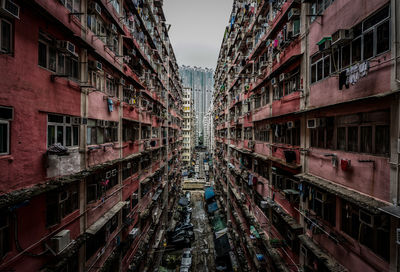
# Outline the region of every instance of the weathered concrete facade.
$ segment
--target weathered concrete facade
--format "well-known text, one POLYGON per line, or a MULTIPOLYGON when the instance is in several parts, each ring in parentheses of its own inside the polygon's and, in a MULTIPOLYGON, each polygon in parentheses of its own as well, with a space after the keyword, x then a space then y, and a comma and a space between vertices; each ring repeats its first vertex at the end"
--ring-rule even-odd
POLYGON ((161 1, 88 1, 84 0, 64 1, 49 0, 21 1, 8 1, 0 8, 1 38, 0 63, 0 122, 1 130, 0 171, 0 270, 23 271, 143 271, 157 261, 157 254, 154 250, 163 238, 160 234, 168 219, 168 209, 173 205, 175 188, 180 183, 180 163, 182 107, 182 89, 175 57, 169 38, 161 1))
MULTIPOLYGON (((323 271, 398 271, 398 246, 396 242, 396 232, 399 225, 398 196, 399 80, 399 21, 399 1, 350 1, 346 0, 326 1, 235 1, 229 25, 226 30, 215 75, 214 118, 217 151, 214 170, 230 212, 232 231, 239 234, 243 231, 250 235, 250 226, 256 226, 275 249, 288 270, 323 271)), ((260 252, 273 264, 272 253, 256 243, 243 242, 239 251, 244 251, 249 268, 254 271, 263 263, 253 255, 260 252)))

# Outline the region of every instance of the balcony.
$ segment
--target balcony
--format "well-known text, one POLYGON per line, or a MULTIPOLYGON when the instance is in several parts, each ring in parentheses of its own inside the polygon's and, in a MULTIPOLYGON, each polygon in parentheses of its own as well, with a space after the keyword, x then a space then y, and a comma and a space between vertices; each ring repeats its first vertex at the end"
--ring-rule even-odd
POLYGON ((47 165, 46 176, 49 178, 67 175, 73 174, 79 172, 81 169, 81 156, 79 152, 79 148, 68 148, 68 154, 63 155, 53 154, 46 154, 47 160, 47 165))

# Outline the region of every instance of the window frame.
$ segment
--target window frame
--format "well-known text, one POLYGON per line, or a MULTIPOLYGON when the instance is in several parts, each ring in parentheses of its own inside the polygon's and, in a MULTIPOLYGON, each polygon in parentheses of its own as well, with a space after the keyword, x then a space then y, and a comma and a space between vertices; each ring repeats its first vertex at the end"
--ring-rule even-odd
POLYGON ((69 148, 78 147, 79 147, 80 143, 80 125, 76 124, 76 125, 72 124, 72 118, 74 118, 74 116, 70 116, 55 114, 47 114, 47 122, 46 139, 47 147, 51 146, 53 144, 57 143, 57 128, 62 126, 63 130, 63 141, 62 146, 69 148), (49 144, 49 126, 53 126, 55 127, 54 132, 54 136, 55 142, 51 144, 49 144), (49 122, 49 117, 50 115, 54 116, 58 116, 63 118, 63 122, 61 123, 53 122, 49 122), (71 145, 67 145, 67 127, 71 127, 71 142, 70 140, 71 145), (74 128, 78 128, 78 135, 77 140, 78 138, 78 143, 74 145, 74 138, 75 132, 74 128), (67 123, 66 119, 70 117, 70 121, 71 122, 67 123))
POLYGON ((39 33, 38 46, 38 67, 45 69, 49 71, 54 74, 67 75, 69 79, 78 81, 80 76, 79 73, 80 69, 79 64, 79 57, 74 55, 65 53, 60 51, 55 45, 54 47, 55 40, 49 37, 44 33, 39 33), (42 66, 40 63, 39 52, 39 43, 45 44, 46 50, 46 66, 42 66), (55 66, 54 70, 50 68, 50 50, 54 50, 55 54, 55 62, 54 66, 55 66), (62 69, 60 69, 60 58, 63 58, 63 62, 62 69))
POLYGON ((7 142, 6 144, 7 148, 6 152, 1 152, 0 150, 0 156, 5 155, 9 155, 10 153, 10 120, 8 120, 0 119, 0 124, 5 124, 7 128, 7 134, 6 132, 7 138, 7 142))
POLYGON ((67 217, 74 212, 78 210, 80 205, 79 188, 79 184, 75 183, 65 188, 61 191, 57 190, 46 193, 46 227, 49 228, 56 225, 60 224, 63 219, 67 217), (56 218, 52 217, 54 221, 48 222, 49 214, 48 216, 49 208, 52 205, 57 206, 57 213, 56 218), (67 198, 61 200, 61 194, 67 192, 67 198), (50 197, 54 197, 55 195, 58 200, 49 202, 50 197), (66 210, 67 205, 71 205, 69 212, 66 210), (73 197, 74 193, 76 198, 73 197))
POLYGON ((14 33, 13 35, 14 27, 12 21, 2 17, 0 17, 0 52, 4 53, 9 54, 13 53, 14 39, 14 33), (3 34, 2 29, 3 31, 3 22, 5 22, 10 25, 10 29, 9 42, 10 42, 8 51, 5 49, 3 49, 3 39, 2 41, 3 34))

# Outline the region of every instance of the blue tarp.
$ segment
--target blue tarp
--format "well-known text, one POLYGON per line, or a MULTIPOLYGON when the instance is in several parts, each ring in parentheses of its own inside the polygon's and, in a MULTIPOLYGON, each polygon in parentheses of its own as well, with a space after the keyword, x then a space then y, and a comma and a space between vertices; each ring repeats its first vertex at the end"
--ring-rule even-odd
POLYGON ((211 199, 211 198, 215 196, 215 194, 213 188, 214 187, 206 187, 205 190, 205 200, 211 199))
POLYGON ((218 211, 218 206, 216 202, 212 202, 212 203, 208 205, 208 213, 214 213, 217 209, 218 211))

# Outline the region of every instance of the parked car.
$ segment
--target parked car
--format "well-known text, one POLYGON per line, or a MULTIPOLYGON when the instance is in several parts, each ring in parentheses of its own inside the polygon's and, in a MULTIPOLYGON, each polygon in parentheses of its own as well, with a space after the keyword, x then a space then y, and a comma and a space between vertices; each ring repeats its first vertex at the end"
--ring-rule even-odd
POLYGON ((186 224, 190 224, 191 220, 191 213, 186 213, 183 217, 183 222, 186 224))
POLYGON ((186 193, 186 197, 189 203, 191 202, 191 194, 188 190, 186 193))
POLYGON ((186 212, 187 212, 191 213, 193 210, 191 207, 187 206, 186 207, 186 212))
POLYGON ((178 239, 179 237, 183 237, 188 238, 191 240, 194 240, 194 232, 189 230, 177 230, 179 231, 168 232, 167 234, 167 238, 171 241, 178 239))
POLYGON ((180 272, 189 272, 189 268, 187 267, 181 267, 180 270, 180 272))
POLYGON ((184 230, 188 230, 193 231, 193 224, 189 223, 190 224, 186 224, 178 223, 175 228, 175 231, 184 230))
POLYGON ((191 248, 187 249, 184 249, 182 257, 181 266, 181 267, 185 267, 190 268, 192 263, 192 259, 191 248))

